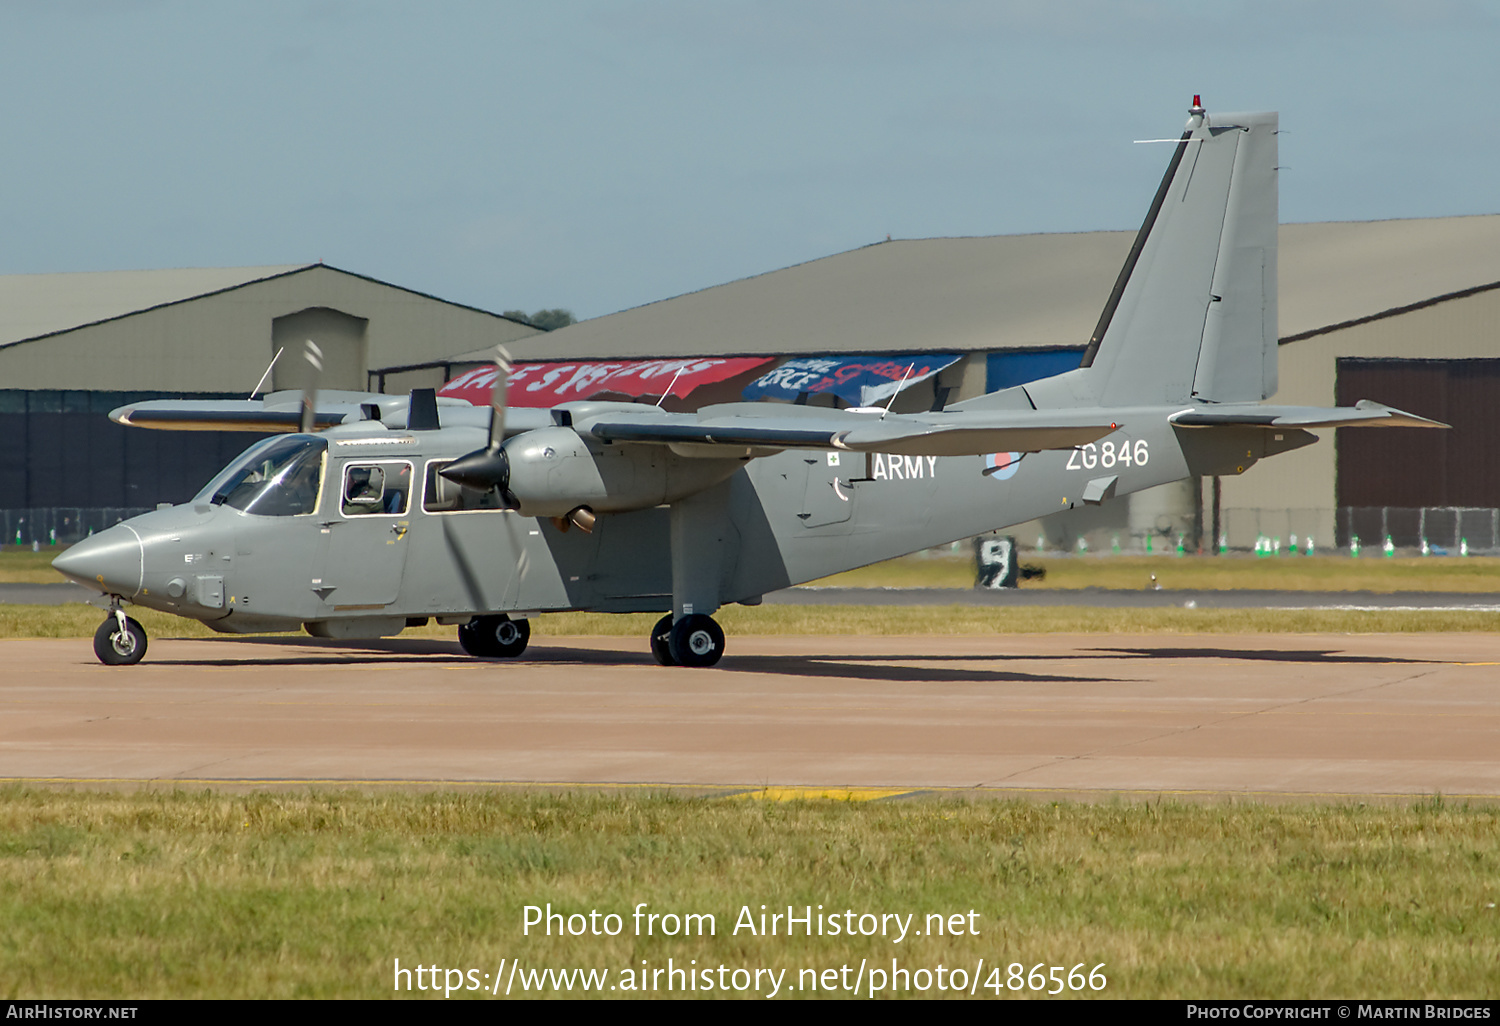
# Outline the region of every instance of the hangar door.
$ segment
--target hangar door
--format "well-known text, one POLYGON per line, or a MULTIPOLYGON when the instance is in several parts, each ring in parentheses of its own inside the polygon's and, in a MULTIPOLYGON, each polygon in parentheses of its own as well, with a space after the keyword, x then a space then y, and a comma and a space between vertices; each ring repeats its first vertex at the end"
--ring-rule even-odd
MULTIPOLYGON (((1452 430, 1394 428, 1370 429, 1346 428, 1336 431, 1337 487, 1341 534, 1346 523, 1355 523, 1354 533, 1366 539, 1378 537, 1372 514, 1360 510, 1386 509, 1385 533, 1391 533, 1397 545, 1420 543, 1416 514, 1392 516, 1390 509, 1450 508, 1492 510, 1500 507, 1500 434, 1500 359, 1413 360, 1338 359, 1336 397, 1339 405, 1351 405, 1359 399, 1370 399, 1452 425, 1452 430), (1356 523, 1362 518, 1370 522, 1361 531, 1356 523)), ((1484 528, 1492 518, 1473 516, 1474 526, 1459 533, 1489 536, 1494 530, 1484 528)), ((1470 545, 1493 548, 1500 540, 1492 537, 1470 537, 1470 545)))
POLYGON ((268 361, 281 351, 273 369, 272 388, 276 390, 305 388, 312 383, 304 356, 304 343, 313 340, 323 352, 323 369, 319 388, 361 391, 367 388, 366 349, 367 320, 327 308, 310 308, 299 312, 275 318, 272 325, 272 344, 267 356, 268 361))

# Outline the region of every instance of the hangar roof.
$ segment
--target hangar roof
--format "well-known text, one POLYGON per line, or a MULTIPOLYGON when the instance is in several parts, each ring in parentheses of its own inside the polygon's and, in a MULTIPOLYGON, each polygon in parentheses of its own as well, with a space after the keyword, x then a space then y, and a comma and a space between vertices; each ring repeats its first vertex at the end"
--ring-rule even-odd
MULTIPOLYGON (((52 335, 314 269, 324 269, 453 306, 462 305, 323 264, 292 264, 233 268, 203 268, 8 275, 0 275, 0 347, 52 335)), ((499 319, 499 314, 477 311, 499 319)))
MULTIPOLYGON (((584 359, 702 355, 777 355, 808 352, 968 351, 1015 346, 1083 345, 1092 330, 1135 235, 1133 231, 904 240, 879 243, 590 320, 509 344, 517 359, 584 359)), ((1280 233, 1280 333, 1285 340, 1500 282, 1500 214, 1467 217, 1281 225, 1280 233)), ((488 360, 487 352, 455 358, 455 362, 488 360)))
POLYGON ((259 267, 58 273, 0 276, 0 346, 31 339, 234 288, 300 270, 307 265, 283 265, 259 267))

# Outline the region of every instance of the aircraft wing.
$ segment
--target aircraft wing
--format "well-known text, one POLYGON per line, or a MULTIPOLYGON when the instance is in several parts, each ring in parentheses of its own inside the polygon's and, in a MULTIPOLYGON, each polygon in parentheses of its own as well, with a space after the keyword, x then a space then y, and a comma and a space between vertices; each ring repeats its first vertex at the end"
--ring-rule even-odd
POLYGON ((1102 438, 1119 428, 1098 410, 984 411, 916 415, 861 413, 783 404, 738 403, 706 407, 695 414, 672 414, 648 408, 638 413, 617 408, 574 420, 574 428, 603 441, 774 450, 796 448, 936 456, 950 456, 1009 451, 1024 452, 1074 448, 1102 438))
MULTIPOLYGON (((162 430, 205 431, 239 431, 269 433, 298 431, 300 423, 300 408, 277 409, 255 400, 150 400, 130 404, 111 411, 110 418, 121 425, 162 430)), ((319 408, 315 415, 316 428, 321 429, 342 423, 347 419, 364 419, 357 405, 352 409, 319 408)))
MULTIPOLYGON (((145 400, 111 410, 110 419, 124 426, 183 431, 236 431, 266 433, 295 432, 300 429, 301 393, 295 390, 270 394, 263 399, 239 400, 145 400)), ((317 394, 315 430, 359 422, 380 422, 392 430, 409 427, 410 399, 405 395, 335 391, 322 391, 317 394)), ((439 421, 435 426, 487 427, 489 418, 489 407, 473 407, 464 399, 436 398, 439 421)), ((543 426, 551 422, 545 409, 512 409, 506 430, 511 434, 543 426)))
POLYGON ((1296 429, 1360 426, 1446 428, 1450 426, 1368 400, 1360 400, 1352 407, 1321 408, 1251 404, 1229 404, 1194 407, 1172 415, 1169 419, 1175 426, 1198 428, 1233 425, 1296 429))

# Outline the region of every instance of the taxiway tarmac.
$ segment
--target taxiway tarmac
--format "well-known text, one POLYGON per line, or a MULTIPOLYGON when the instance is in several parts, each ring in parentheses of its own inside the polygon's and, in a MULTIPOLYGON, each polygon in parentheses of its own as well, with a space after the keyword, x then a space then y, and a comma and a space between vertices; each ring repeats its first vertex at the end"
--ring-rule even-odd
POLYGON ((701 670, 659 668, 633 638, 540 638, 518 662, 476 662, 450 642, 426 638, 343 644, 290 638, 153 640, 145 663, 124 669, 100 666, 84 640, 0 640, 0 779, 117 786, 149 781, 170 785, 510 783, 989 790, 999 793, 1114 791, 1338 796, 1442 793, 1446 796, 1500 796, 1500 637, 1474 634, 1426 635, 1024 635, 929 637, 736 637, 719 668, 701 670))

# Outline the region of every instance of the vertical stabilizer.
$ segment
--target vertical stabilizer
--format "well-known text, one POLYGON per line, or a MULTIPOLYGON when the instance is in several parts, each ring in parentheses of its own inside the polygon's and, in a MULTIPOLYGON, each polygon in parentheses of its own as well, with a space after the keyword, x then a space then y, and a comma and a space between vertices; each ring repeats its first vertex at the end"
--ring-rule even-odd
POLYGON ((1210 115, 1195 105, 1181 139, 1174 142, 1169 166, 1089 344, 1080 370, 1025 386, 1039 407, 1076 404, 1135 405, 1197 401, 1256 401, 1276 391, 1277 114, 1273 113, 1210 115))

